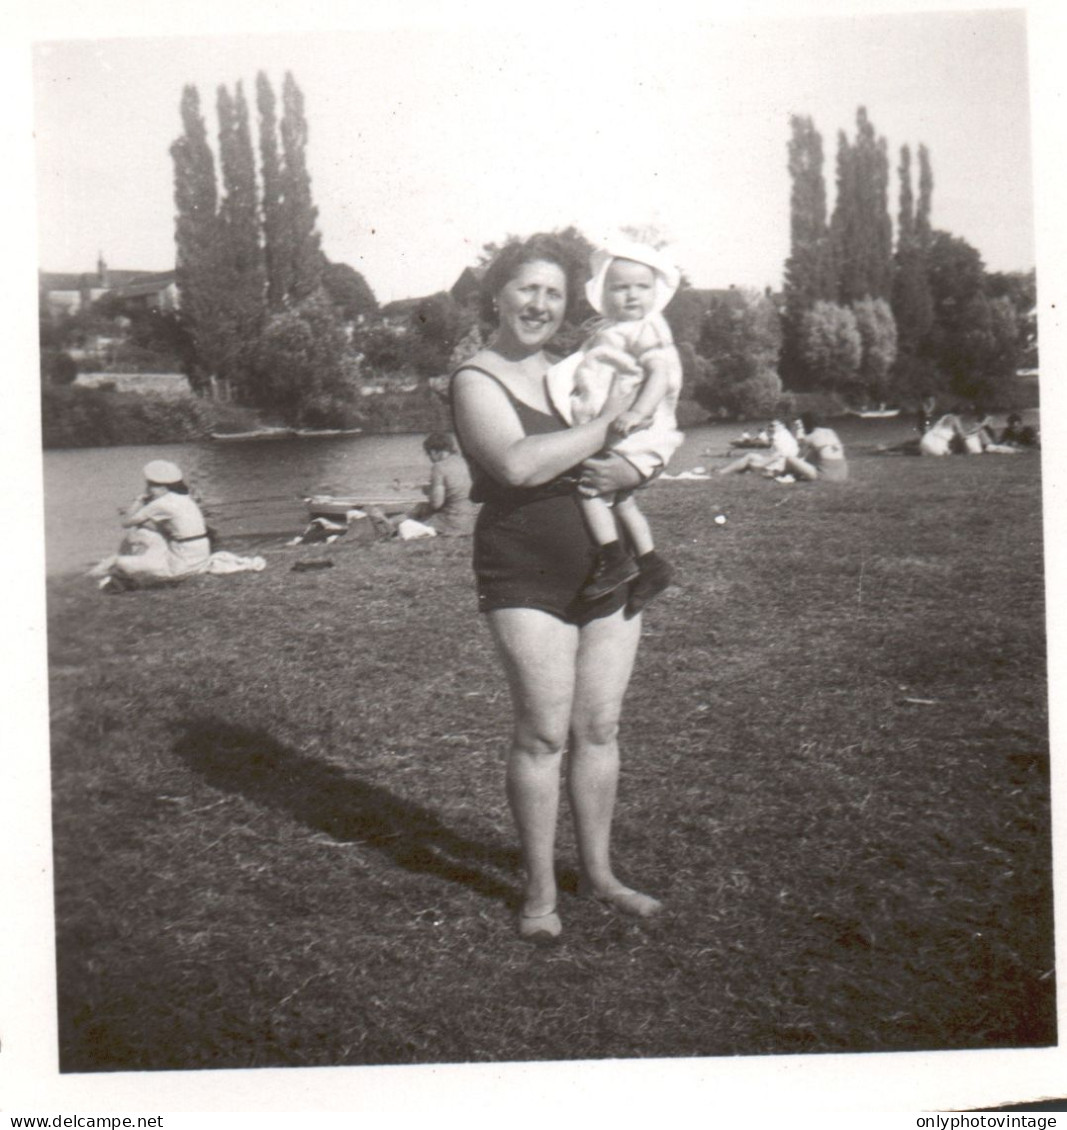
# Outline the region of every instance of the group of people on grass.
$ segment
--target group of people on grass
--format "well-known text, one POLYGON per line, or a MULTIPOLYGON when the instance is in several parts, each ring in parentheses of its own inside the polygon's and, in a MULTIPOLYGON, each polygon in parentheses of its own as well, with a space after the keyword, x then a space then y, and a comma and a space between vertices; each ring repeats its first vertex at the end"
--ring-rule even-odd
POLYGON ((719 469, 718 474, 734 474, 752 471, 781 482, 828 480, 842 481, 848 478, 848 465, 843 446, 837 434, 815 412, 805 412, 796 420, 792 431, 780 420, 772 420, 766 430, 767 444, 764 450, 750 450, 719 469))
POLYGON ((917 443, 918 455, 943 456, 951 454, 1008 454, 1038 446, 1038 436, 1035 429, 1023 423, 1021 416, 1014 414, 1008 415, 1005 428, 998 435, 989 415, 978 409, 966 413, 958 409, 943 414, 935 420, 926 414, 925 408, 920 416, 918 429, 920 433, 917 443))

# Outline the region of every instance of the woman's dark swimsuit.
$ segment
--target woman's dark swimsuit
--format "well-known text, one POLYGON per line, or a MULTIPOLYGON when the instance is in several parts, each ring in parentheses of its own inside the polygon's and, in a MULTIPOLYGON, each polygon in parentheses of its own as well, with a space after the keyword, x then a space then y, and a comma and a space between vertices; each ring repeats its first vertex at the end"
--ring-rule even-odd
MULTIPOLYGON (((593 602, 581 600, 579 594, 592 569, 596 551, 579 504, 576 488, 581 468, 577 467, 546 483, 532 487, 507 487, 494 479, 472 460, 468 460, 472 476, 471 500, 483 504, 474 529, 474 566, 480 612, 511 608, 534 608, 579 626, 614 613, 627 603, 628 585, 593 602)), ((474 365, 461 367, 485 374, 502 388, 515 410, 526 435, 546 434, 567 429, 565 421, 554 413, 545 413, 518 400, 496 376, 474 365)))

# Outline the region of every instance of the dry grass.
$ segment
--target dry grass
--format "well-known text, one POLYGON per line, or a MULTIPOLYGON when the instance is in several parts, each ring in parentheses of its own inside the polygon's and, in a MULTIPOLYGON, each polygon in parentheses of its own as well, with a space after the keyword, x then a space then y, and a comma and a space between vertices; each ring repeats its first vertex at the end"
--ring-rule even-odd
MULTIPOLYGON (((621 873, 669 902, 668 915, 641 925, 564 894, 565 941, 547 950, 512 937, 519 868, 502 783, 509 702, 471 595, 467 544, 438 542, 271 552, 268 571, 105 600, 82 578, 54 580, 50 600, 61 1056, 64 1071, 672 1056, 1026 1046, 1055 1042, 1039 461, 1033 456, 932 461, 858 454, 849 484, 785 487, 746 476, 708 483, 660 483, 645 504, 681 580, 652 610, 628 703, 615 849, 621 873), (332 556, 334 568, 292 573, 290 563, 313 552, 332 556)), ((559 855, 565 890, 574 892, 572 842, 564 830, 559 855)))

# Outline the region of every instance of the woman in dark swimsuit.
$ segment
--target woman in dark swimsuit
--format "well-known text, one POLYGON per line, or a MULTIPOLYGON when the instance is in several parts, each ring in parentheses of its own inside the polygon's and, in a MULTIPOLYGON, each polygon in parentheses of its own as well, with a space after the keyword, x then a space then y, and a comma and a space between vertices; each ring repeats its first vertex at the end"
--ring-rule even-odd
POLYGON ((507 767, 508 798, 518 828, 525 869, 524 897, 519 917, 519 934, 530 939, 558 936, 562 928, 558 914, 554 854, 563 750, 569 745, 568 791, 575 820, 582 892, 627 913, 648 917, 662 908, 656 899, 626 887, 613 873, 610 857, 610 832, 619 771, 618 723, 640 636, 641 619, 624 588, 588 605, 578 599, 595 554, 575 496, 580 481, 597 493, 634 486, 635 470, 618 457, 593 459, 607 444, 609 426, 626 401, 613 390, 598 418, 572 428, 554 413, 546 396, 545 375, 549 362, 543 348, 561 326, 567 303, 570 260, 553 237, 539 236, 504 248, 487 272, 483 283, 499 324, 490 344, 453 374, 452 399, 457 435, 472 469, 475 499, 484 502, 474 534, 474 560, 479 600, 507 675, 513 703, 514 729, 507 767))

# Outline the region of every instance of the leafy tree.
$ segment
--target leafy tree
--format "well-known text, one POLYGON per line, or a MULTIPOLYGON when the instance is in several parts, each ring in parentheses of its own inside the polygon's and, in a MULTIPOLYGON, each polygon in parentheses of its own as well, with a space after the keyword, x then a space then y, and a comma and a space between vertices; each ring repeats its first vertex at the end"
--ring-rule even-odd
POLYGON ((890 398, 892 387, 890 374, 897 355, 897 329, 891 308, 885 300, 865 298, 852 303, 852 309, 861 341, 861 356, 858 375, 858 380, 869 400, 884 402, 890 398))
POLYGON ((470 315, 466 317, 451 297, 444 291, 421 300, 412 312, 410 342, 410 367, 419 375, 429 377, 441 375, 447 371, 452 351, 471 323, 470 315))
POLYGON ((219 209, 218 283, 220 303, 215 315, 220 328, 224 328, 223 353, 219 360, 222 373, 236 389, 242 401, 255 401, 255 393, 249 386, 254 379, 254 370, 250 363, 252 349, 259 335, 265 311, 266 278, 261 243, 254 156, 247 105, 240 82, 233 97, 224 85, 218 88, 219 148, 223 197, 219 209))
POLYGON ((184 318, 195 347, 197 361, 187 373, 192 388, 201 392, 208 387, 210 376, 218 372, 223 349, 214 315, 220 303, 218 261, 219 231, 214 158, 207 140, 206 128, 200 109, 199 94, 194 86, 185 85, 181 100, 182 134, 170 147, 175 169, 176 238, 176 265, 177 283, 184 318))
POLYGON ((712 296, 696 352, 707 360, 708 372, 702 386, 694 389, 694 397, 709 410, 723 409, 738 415, 760 415, 768 403, 771 411, 781 396, 783 386, 776 370, 782 343, 781 319, 773 302, 759 291, 742 288, 712 296))
POLYGON ((323 268, 322 282, 323 288, 345 323, 357 323, 376 314, 379 308, 376 297, 362 274, 346 263, 333 263, 327 262, 323 268))
MULTIPOLYGON (((901 159, 898 171, 900 186, 897 247, 895 254, 892 293, 892 307, 897 329, 898 343, 895 381, 898 392, 919 396, 929 382, 928 364, 920 351, 933 323, 933 309, 927 273, 927 256, 929 248, 929 232, 922 236, 911 187, 911 158, 909 146, 901 148, 901 159)), ((931 182, 927 176, 924 210, 928 217, 931 182)), ((927 172, 930 164, 926 157, 927 172)))
POLYGON ((317 210, 313 204, 306 155, 308 132, 303 95, 291 73, 287 71, 283 84, 283 112, 280 124, 281 145, 283 158, 281 183, 282 241, 280 252, 283 270, 285 300, 291 304, 299 302, 313 294, 319 286, 324 263, 317 226, 317 210))
POLYGON ((349 351, 344 328, 333 306, 321 289, 303 301, 268 318, 257 349, 258 382, 256 388, 260 406, 270 410, 291 425, 316 426, 345 426, 358 419, 358 366, 349 351))
POLYGON ((999 284, 990 284, 979 252, 964 240, 949 233, 935 230, 931 236, 928 273, 934 308, 934 324, 928 339, 928 348, 932 358, 954 396, 987 404, 1009 403, 1014 395, 1015 374, 1024 355, 1018 314, 1008 294, 989 297, 999 284))
POLYGON ((1012 305, 1018 326, 1018 342, 1021 353, 1020 368, 1037 369, 1039 361, 1038 354, 1036 272, 1031 270, 1027 272, 994 272, 987 275, 987 292, 991 298, 1008 298, 1012 305))
POLYGON ((831 234, 835 260, 837 300, 845 305, 865 297, 888 297, 891 289, 892 226, 888 210, 888 159, 885 139, 878 137, 863 106, 857 112, 857 129, 855 142, 850 144, 843 131, 839 136, 837 184, 837 197, 831 224, 831 234))
POLYGON ((475 320, 470 325, 466 332, 461 336, 453 348, 448 360, 448 371, 450 372, 457 368, 472 357, 485 346, 487 338, 479 321, 475 320))
POLYGON ((862 358, 862 339, 852 310, 833 303, 817 302, 804 316, 801 339, 801 347, 807 371, 818 375, 818 386, 848 396, 858 391, 860 365, 862 358))
POLYGON ((822 139, 811 118, 794 115, 790 121, 792 134, 788 148, 790 173, 792 180, 790 208, 790 254, 785 266, 785 315, 783 333, 782 368, 792 382, 801 385, 811 383, 803 371, 799 341, 803 316, 816 301, 832 299, 836 293, 827 215, 826 192, 823 170, 823 152, 822 139))
POLYGON ((681 286, 667 305, 663 313, 672 333, 675 343, 680 347, 684 342, 696 346, 700 341, 707 309, 706 300, 700 293, 688 286, 681 286))
POLYGON ((287 291, 285 266, 282 251, 285 242, 282 204, 283 186, 277 132, 276 98, 266 74, 260 70, 256 78, 259 131, 259 145, 262 186, 262 225, 265 266, 267 277, 268 305, 273 310, 280 309, 284 304, 287 291))

